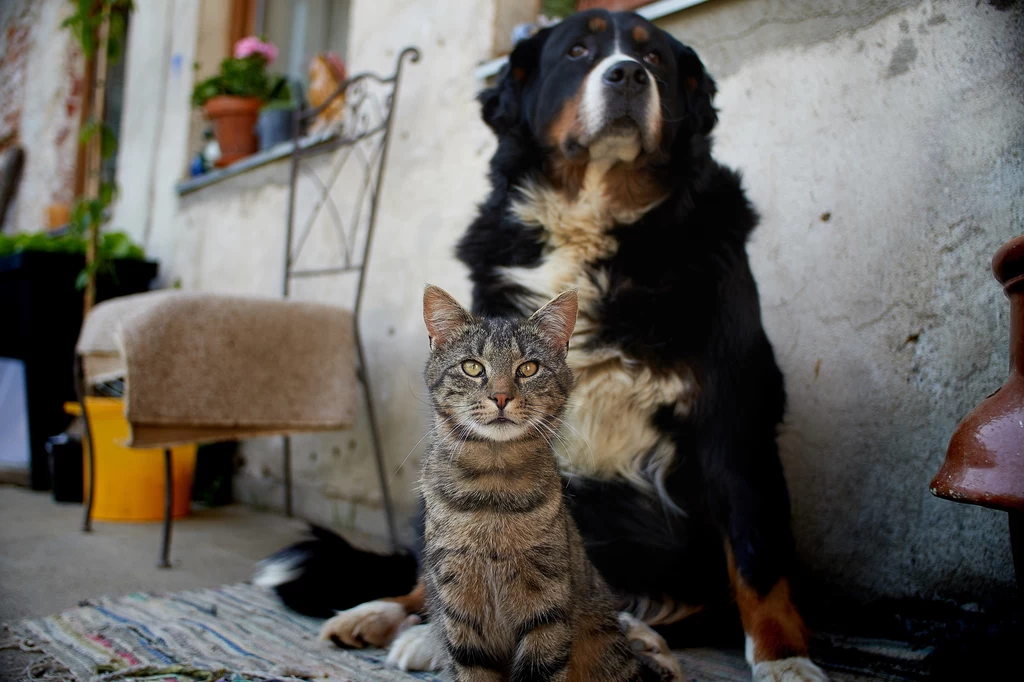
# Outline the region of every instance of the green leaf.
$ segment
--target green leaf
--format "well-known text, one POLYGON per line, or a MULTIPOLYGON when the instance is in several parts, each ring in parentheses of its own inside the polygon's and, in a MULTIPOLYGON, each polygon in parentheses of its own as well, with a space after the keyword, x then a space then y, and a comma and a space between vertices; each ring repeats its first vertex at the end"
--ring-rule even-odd
POLYGON ((118 190, 115 184, 110 182, 103 182, 100 186, 99 202, 105 207, 109 206, 113 202, 117 195, 118 190))
POLYGON ((82 126, 79 136, 80 144, 87 145, 94 135, 101 129, 102 123, 91 118, 82 126))
POLYGON ((101 129, 101 158, 106 159, 111 158, 116 154, 117 146, 117 138, 112 128, 104 122, 101 129))
POLYGON ((80 291, 85 289, 90 275, 87 268, 83 268, 78 275, 76 279, 75 285, 76 289, 80 291))

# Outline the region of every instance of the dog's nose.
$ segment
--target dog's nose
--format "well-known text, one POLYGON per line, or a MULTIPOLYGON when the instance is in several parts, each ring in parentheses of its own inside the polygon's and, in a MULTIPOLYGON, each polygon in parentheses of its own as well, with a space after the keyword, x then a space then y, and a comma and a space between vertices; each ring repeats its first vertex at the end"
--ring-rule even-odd
POLYGON ((508 402, 510 401, 510 397, 505 393, 495 393, 490 396, 492 400, 494 400, 500 410, 503 410, 508 402))
POLYGON ((648 84, 648 75, 642 64, 631 60, 625 60, 612 65, 604 74, 602 78, 605 84, 612 88, 630 92, 638 91, 648 84))

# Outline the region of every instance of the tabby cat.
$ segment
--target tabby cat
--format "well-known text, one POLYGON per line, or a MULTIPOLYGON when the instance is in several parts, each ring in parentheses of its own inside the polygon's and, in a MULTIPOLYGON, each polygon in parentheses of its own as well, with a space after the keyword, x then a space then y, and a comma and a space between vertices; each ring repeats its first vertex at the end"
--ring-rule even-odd
POLYGON ((587 557, 577 529, 563 501, 561 482, 552 448, 574 377, 565 360, 577 313, 577 293, 562 293, 525 321, 475 318, 442 289, 430 286, 424 294, 424 315, 432 350, 425 374, 436 415, 433 436, 422 461, 421 490, 426 505, 424 569, 431 623, 432 634, 444 649, 456 682, 551 680, 578 682, 684 679, 679 666, 658 634, 629 615, 616 613, 612 594, 587 557))

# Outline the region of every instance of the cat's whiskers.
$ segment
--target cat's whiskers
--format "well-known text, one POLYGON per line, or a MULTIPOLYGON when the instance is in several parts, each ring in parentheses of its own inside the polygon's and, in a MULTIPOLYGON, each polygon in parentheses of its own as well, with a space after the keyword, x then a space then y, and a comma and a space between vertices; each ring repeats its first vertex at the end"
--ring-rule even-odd
POLYGON ((592 447, 588 439, 568 421, 555 415, 551 415, 552 419, 571 430, 586 446, 586 450, 592 464, 595 462, 596 458, 592 447))
POLYGON ((594 452, 587 437, 581 433, 565 420, 536 408, 530 408, 532 414, 539 416, 544 420, 545 426, 553 431, 555 436, 562 445, 566 457, 571 463, 579 447, 574 447, 572 442, 562 433, 560 429, 553 427, 547 420, 563 424, 577 434, 587 447, 587 451, 592 463, 594 460, 594 452))
POLYGON ((410 456, 423 441, 437 431, 442 426, 451 421, 454 417, 454 415, 450 415, 440 422, 434 423, 409 451, 393 474, 387 485, 390 485, 406 463, 410 456))

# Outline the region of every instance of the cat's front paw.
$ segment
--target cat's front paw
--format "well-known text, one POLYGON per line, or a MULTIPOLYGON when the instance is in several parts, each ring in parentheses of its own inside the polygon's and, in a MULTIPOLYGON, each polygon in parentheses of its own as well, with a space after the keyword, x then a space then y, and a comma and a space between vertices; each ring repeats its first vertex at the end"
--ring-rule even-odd
POLYGON ((754 664, 752 670, 752 682, 829 682, 829 678, 819 667, 806 657, 792 657, 774 661, 764 661, 754 664))
POLYGON ((445 661, 445 654, 444 649, 433 630, 430 623, 411 626, 399 635, 389 649, 387 657, 387 664, 404 671, 437 671, 443 668, 445 661))
POLYGON ((407 617, 405 608, 397 603, 383 600, 368 602, 339 613, 324 623, 319 634, 320 639, 330 641, 340 646, 355 648, 362 648, 368 645, 382 648, 387 646, 396 636, 400 627, 407 617))
POLYGON ((619 616, 619 622, 631 646, 643 663, 657 672, 661 680, 682 682, 685 678, 681 665, 669 648, 664 638, 650 627, 632 615, 623 611, 619 616))

